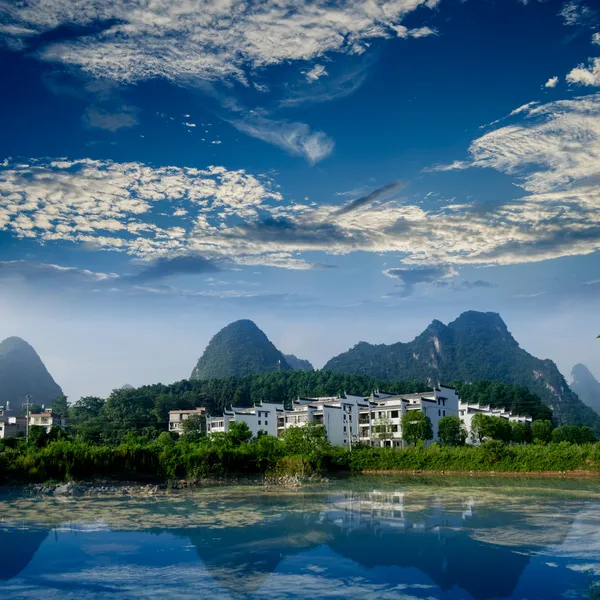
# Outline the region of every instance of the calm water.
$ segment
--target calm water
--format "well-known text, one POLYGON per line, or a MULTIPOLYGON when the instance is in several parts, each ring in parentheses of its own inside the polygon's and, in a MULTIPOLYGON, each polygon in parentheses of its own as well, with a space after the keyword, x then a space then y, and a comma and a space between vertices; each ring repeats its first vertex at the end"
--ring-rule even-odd
POLYGON ((34 598, 118 599, 141 598, 224 599, 303 598, 402 600, 441 598, 450 600, 503 598, 536 600, 591 598, 590 586, 600 581, 600 482, 588 481, 438 479, 361 477, 333 483, 326 487, 289 491, 244 487, 202 489, 146 499, 101 498, 35 499, 0 491, 0 599, 34 598))

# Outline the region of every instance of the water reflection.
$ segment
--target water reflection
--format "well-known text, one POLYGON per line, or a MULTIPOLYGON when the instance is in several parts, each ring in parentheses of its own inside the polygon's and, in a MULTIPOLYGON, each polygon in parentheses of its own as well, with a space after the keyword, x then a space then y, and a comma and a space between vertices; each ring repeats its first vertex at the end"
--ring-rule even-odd
POLYGON ((438 483, 360 479, 320 489, 291 492, 246 488, 219 488, 150 499, 86 498, 73 500, 12 498, 0 502, 0 595, 7 598, 86 597, 94 598, 155 596, 185 598, 211 593, 211 598, 378 598, 516 599, 587 598, 590 578, 600 574, 600 491, 590 484, 584 490, 552 488, 548 484, 514 487, 508 483, 443 486, 438 483))

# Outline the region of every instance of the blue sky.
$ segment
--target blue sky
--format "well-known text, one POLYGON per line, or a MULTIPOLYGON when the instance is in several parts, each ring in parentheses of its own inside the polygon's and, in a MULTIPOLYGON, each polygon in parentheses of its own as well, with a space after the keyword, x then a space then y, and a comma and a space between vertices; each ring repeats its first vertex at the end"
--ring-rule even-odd
POLYGON ((150 4, 135 0, 25 0, 19 4, 0 1, 0 276, 1 336, 22 335, 36 347, 69 397, 105 393, 124 383, 167 382, 186 377, 211 335, 230 320, 253 317, 281 349, 310 359, 318 366, 358 341, 391 342, 410 339, 435 318, 448 322, 467 309, 499 311, 522 346, 539 356, 554 358, 566 376, 575 362, 584 362, 600 376, 600 360, 595 339, 600 272, 600 10, 592 0, 402 0, 333 2, 157 0, 150 4))

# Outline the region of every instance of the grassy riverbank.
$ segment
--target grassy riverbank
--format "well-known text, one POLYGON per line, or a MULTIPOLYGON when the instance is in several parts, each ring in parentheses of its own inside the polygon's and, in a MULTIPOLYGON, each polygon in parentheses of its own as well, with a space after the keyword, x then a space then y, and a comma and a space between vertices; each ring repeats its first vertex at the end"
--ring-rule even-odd
POLYGON ((399 450, 356 447, 352 451, 323 444, 286 444, 274 438, 263 437, 256 440, 236 444, 217 444, 208 440, 134 443, 111 446, 98 446, 72 441, 54 441, 41 448, 23 444, 15 448, 6 448, 0 454, 0 478, 2 482, 34 482, 103 479, 126 480, 175 479, 197 479, 226 476, 271 474, 282 475, 299 475, 372 472, 441 472, 572 473, 583 472, 600 474, 600 444, 578 445, 567 443, 540 445, 509 445, 491 441, 480 446, 445 447, 436 445, 399 450))

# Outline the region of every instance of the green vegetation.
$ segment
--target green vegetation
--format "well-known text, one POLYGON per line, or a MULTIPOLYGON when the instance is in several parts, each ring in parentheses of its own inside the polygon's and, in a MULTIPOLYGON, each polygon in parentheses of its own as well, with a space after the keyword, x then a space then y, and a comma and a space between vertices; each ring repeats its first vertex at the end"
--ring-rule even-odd
POLYGON ((315 473, 333 474, 343 472, 380 471, 552 472, 600 471, 600 444, 572 444, 568 442, 524 445, 505 444, 496 440, 487 441, 480 446, 458 446, 435 444, 426 447, 421 444, 404 449, 355 447, 350 451, 346 448, 332 447, 327 440, 322 425, 289 429, 281 439, 264 434, 252 439, 244 425, 237 425, 230 433, 217 435, 212 438, 183 436, 177 440, 169 432, 163 432, 154 440, 133 434, 117 446, 98 445, 52 436, 43 439, 45 433, 37 432, 29 444, 8 440, 0 445, 0 482, 34 482, 99 479, 132 480, 161 480, 211 478, 232 475, 309 475, 315 473))
POLYGON ((406 412, 402 417, 402 429, 403 437, 406 442, 415 446, 420 442, 426 442, 433 439, 433 429, 431 421, 424 413, 419 410, 406 412))
POLYGON ((448 446, 463 446, 468 436, 468 432, 459 417, 455 416, 447 416, 440 419, 438 425, 438 435, 440 439, 440 444, 448 446))
POLYGON ((291 369, 283 354, 274 346, 263 332, 251 320, 240 320, 230 324, 221 330, 212 338, 193 371, 190 379, 207 379, 258 374, 291 369))
POLYGON ((524 386, 516 384, 509 384, 499 381, 481 380, 467 383, 456 381, 451 384, 457 391, 462 401, 472 404, 489 405, 493 408, 504 408, 516 415, 530 416, 535 420, 552 419, 552 412, 548 406, 544 405, 539 396, 524 386))
POLYGON ((219 414, 230 405, 246 407, 261 402, 283 403, 288 406, 298 397, 315 396, 330 396, 346 392, 359 395, 368 395, 374 390, 380 388, 393 393, 411 393, 427 389, 427 385, 417 381, 382 382, 366 376, 340 374, 323 371, 291 371, 287 370, 267 374, 206 380, 185 380, 169 385, 158 384, 136 388, 114 390, 106 400, 94 397, 84 397, 74 404, 69 410, 69 422, 71 431, 75 439, 91 443, 120 444, 131 431, 153 439, 167 429, 169 409, 190 409, 200 406, 206 407, 208 414, 219 414))
MULTIPOLYGON (((559 425, 589 425, 600 435, 600 415, 585 405, 571 390, 553 362, 536 358, 522 349, 507 329, 506 325, 498 314, 468 311, 446 326, 437 320, 411 342, 388 345, 373 345, 361 342, 348 351, 330 360, 323 368, 338 372, 362 374, 385 380, 401 379, 442 382, 459 381, 497 381, 528 388, 532 394, 537 394, 545 404, 552 407, 554 418, 559 425)), ((500 397, 499 402, 511 410, 508 398, 500 397)), ((549 418, 541 414, 534 414, 534 418, 549 418)))

